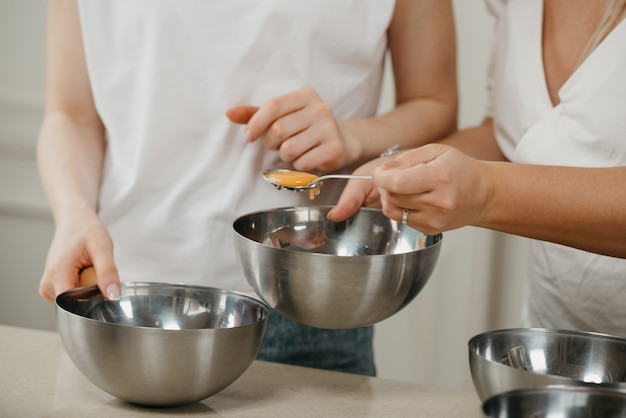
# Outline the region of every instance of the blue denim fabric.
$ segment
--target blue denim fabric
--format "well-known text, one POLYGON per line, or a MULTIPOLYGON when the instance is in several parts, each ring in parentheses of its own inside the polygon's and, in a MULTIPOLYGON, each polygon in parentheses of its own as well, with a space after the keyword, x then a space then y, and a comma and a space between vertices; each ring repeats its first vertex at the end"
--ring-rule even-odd
POLYGON ((266 361, 352 373, 372 376, 376 375, 373 353, 373 326, 344 330, 332 330, 316 328, 297 323, 280 315, 276 311, 272 311, 266 335, 257 359, 266 361))

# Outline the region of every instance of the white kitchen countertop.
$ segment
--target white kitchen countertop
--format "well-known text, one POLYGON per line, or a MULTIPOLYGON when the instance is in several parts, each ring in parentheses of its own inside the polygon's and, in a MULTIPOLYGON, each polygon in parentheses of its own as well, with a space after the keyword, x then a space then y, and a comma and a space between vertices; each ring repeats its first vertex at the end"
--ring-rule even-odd
POLYGON ((53 332, 5 326, 0 325, 0 417, 117 417, 180 416, 189 417, 213 415, 239 417, 295 417, 322 416, 397 417, 462 418, 483 417, 479 399, 475 392, 445 389, 349 374, 257 361, 234 383, 219 393, 200 402, 177 408, 147 408, 135 406, 115 398, 99 389, 83 377, 66 354, 59 335, 53 332))

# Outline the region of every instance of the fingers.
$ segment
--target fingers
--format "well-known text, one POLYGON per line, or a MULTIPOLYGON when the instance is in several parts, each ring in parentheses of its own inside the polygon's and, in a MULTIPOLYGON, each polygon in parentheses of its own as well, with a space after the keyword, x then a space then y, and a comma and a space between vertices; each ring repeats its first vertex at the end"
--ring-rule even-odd
POLYGON ((116 269, 107 268, 101 267, 101 274, 98 275, 94 267, 87 267, 80 272, 79 279, 79 286, 91 286, 98 285, 102 293, 110 300, 118 300, 120 297, 120 284, 118 274, 116 269))
POLYGON ((388 217, 399 222, 410 223, 424 207, 428 200, 431 193, 437 185, 438 175, 429 165, 445 151, 446 147, 434 146, 427 146, 407 151, 394 159, 386 162, 376 169, 374 173, 374 180, 379 190, 383 213, 388 217))
POLYGON ((97 273, 98 282, 98 286, 105 297, 110 300, 119 300, 121 293, 119 276, 116 268, 115 267, 111 268, 100 268, 101 273, 97 273))
POLYGON ((105 243, 100 243, 100 247, 91 251, 93 266, 97 280, 98 286, 105 297, 110 300, 119 300, 121 292, 120 287, 120 281, 118 271, 113 259, 113 249, 109 241, 105 243))
POLYGON ((39 285, 39 294, 46 300, 53 303, 58 295, 79 286, 89 286, 98 285, 102 294, 109 300, 118 300, 121 294, 119 277, 116 266, 110 261, 102 259, 99 263, 101 267, 97 268, 90 266, 79 269, 62 266, 46 270, 39 285))
POLYGON ((81 278, 84 285, 97 284, 102 293, 109 299, 114 300, 119 299, 120 293, 119 276, 113 258, 113 244, 110 236, 103 224, 97 220, 84 219, 76 224, 57 230, 47 257, 45 269, 39 287, 39 293, 46 300, 53 302, 58 295, 69 290, 81 285, 81 278))
POLYGON ((262 132, 262 141, 265 148, 272 150, 279 150, 281 159, 289 162, 294 160, 307 151, 311 146, 307 138, 303 133, 311 127, 313 121, 300 110, 295 112, 280 116, 276 120, 271 123, 267 130, 262 132))
MULTIPOLYGON (((248 121, 247 128, 251 142, 257 139, 272 128, 281 131, 290 132, 298 131, 298 129, 286 123, 275 125, 277 121, 286 116, 294 113, 306 107, 309 102, 316 101, 321 101, 313 89, 304 89, 273 98, 261 106, 248 121)), ((302 123, 302 121, 297 119, 291 119, 291 123, 302 123)), ((278 149, 275 143, 275 147, 269 149, 278 149)))
MULTIPOLYGON (((353 215, 358 211, 360 207, 372 207, 381 208, 381 200, 380 191, 373 180, 351 179, 347 183, 335 207, 329 211, 327 218, 332 221, 338 222, 344 220, 353 215)), ((362 165, 354 171, 354 174, 367 175, 372 175, 375 171, 385 160, 383 159, 374 159, 362 165)))
POLYGON ((437 144, 431 144, 407 151, 402 154, 395 159, 387 162, 376 169, 374 173, 374 179, 378 187, 389 192, 389 196, 400 195, 416 195, 424 193, 434 190, 442 179, 440 170, 433 170, 431 166, 440 156, 452 148, 437 144))
POLYGON ((328 130, 311 129, 288 139, 281 144, 279 152, 281 160, 292 163, 297 170, 303 171, 320 170, 324 172, 333 172, 342 166, 342 162, 345 157, 345 153, 344 148, 341 142, 329 140, 336 133, 334 131, 326 137, 324 133, 328 130))
POLYGON ((71 265, 60 265, 56 268, 46 268, 39 287, 39 292, 42 297, 49 302, 54 303, 57 296, 62 293, 76 287, 78 284, 78 270, 71 267, 71 265))
POLYGON ((450 146, 434 143, 409 150, 399 155, 396 160, 407 164, 411 166, 428 163, 436 159, 447 151, 453 150, 450 146))
POLYGON ((360 189, 355 187, 352 190, 347 187, 342 194, 335 207, 330 210, 327 215, 327 219, 328 219, 334 222, 339 222, 344 220, 357 213, 360 208, 363 204, 365 200, 365 194, 360 189))
POLYGON ((385 215, 389 218, 409 225, 414 218, 415 217, 411 215, 415 215, 419 212, 415 209, 411 209, 407 206, 416 207, 421 207, 417 204, 408 204, 405 202, 399 203, 393 203, 393 200, 387 197, 387 198, 381 200, 382 202, 382 210, 385 215))
POLYGON ((258 108, 251 106, 237 106, 227 110, 226 115, 233 121, 246 124, 244 139, 247 143, 261 139, 266 149, 280 152, 279 156, 282 161, 293 163, 295 168, 302 171, 319 170, 326 172, 331 172, 345 165, 346 159, 346 145, 338 124, 334 117, 331 107, 321 99, 315 90, 306 88, 273 98, 258 108))
POLYGON ((335 207, 331 209, 327 215, 327 219, 336 222, 342 221, 357 213, 361 207, 380 207, 380 199, 377 188, 371 180, 361 179, 350 179, 347 183, 335 207))
POLYGON ((55 301, 56 293, 54 287, 50 281, 46 280, 41 280, 39 287, 39 293, 41 297, 47 301, 52 303, 55 301))

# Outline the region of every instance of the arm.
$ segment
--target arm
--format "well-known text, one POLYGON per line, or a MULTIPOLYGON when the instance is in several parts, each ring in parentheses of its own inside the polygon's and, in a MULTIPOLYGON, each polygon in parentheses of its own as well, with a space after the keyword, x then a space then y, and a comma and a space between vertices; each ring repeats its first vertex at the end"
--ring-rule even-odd
POLYGON ((378 156, 381 152, 395 144, 405 148, 417 146, 436 140, 456 130, 457 103, 455 34, 451 2, 439 0, 398 0, 388 32, 396 92, 396 107, 386 114, 367 118, 343 120, 334 120, 331 110, 312 89, 305 89, 272 99, 259 108, 252 106, 238 106, 227 111, 227 116, 237 123, 246 123, 246 140, 253 141, 261 138, 268 149, 277 150, 284 161, 293 162, 295 168, 304 171, 316 169, 329 172, 346 167, 353 167, 378 156))
POLYGON ((68 0, 50 0, 48 14, 48 60, 47 93, 44 117, 38 140, 38 164, 42 183, 53 213, 56 228, 40 286, 40 295, 52 302, 57 294, 79 285, 79 270, 94 265, 98 273, 100 288, 112 298, 119 294, 119 281, 112 257, 112 244, 108 233, 97 217, 96 211, 105 145, 104 128, 95 108, 87 73, 76 1, 68 0))
POLYGON ((347 133, 349 143, 354 143, 353 148, 357 150, 350 158, 350 165, 367 161, 377 157, 382 152, 396 143, 402 149, 416 147, 440 139, 456 130, 457 106, 456 59, 455 30, 451 2, 436 0, 401 0, 397 2, 389 31, 389 48, 391 55, 395 85, 396 107, 386 114, 367 119, 356 119, 339 122, 347 133))
POLYGON ((610 256, 626 258, 626 241, 623 236, 626 229, 626 195, 623 190, 626 179, 626 167, 602 168, 583 168, 527 165, 504 163, 485 163, 489 178, 493 180, 492 191, 477 226, 565 245, 610 256))
POLYGON ((626 258, 626 242, 623 237, 626 226, 626 196, 622 191, 626 175, 626 167, 602 168, 587 168, 544 166, 482 161, 471 158, 455 149, 438 144, 433 144, 404 153, 391 163, 376 169, 375 180, 381 195, 383 211, 393 219, 400 219, 403 207, 411 210, 408 220, 409 225, 430 234, 470 225, 561 244, 606 255, 626 258))
POLYGON ((463 152, 467 155, 477 159, 493 161, 508 161, 502 153, 496 141, 493 124, 493 119, 487 116, 480 125, 462 130, 456 132, 442 140, 438 143, 451 146, 463 152))

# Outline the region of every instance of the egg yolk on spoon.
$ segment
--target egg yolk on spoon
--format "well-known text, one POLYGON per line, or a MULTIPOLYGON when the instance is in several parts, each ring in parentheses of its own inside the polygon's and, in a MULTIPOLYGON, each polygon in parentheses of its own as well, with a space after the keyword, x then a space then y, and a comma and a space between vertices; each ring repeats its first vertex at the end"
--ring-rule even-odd
MULTIPOLYGON (((310 173, 297 171, 285 170, 287 171, 279 171, 266 174, 266 177, 271 180, 273 184, 283 187, 289 187, 293 188, 304 187, 316 180, 318 176, 310 173)), ((319 194, 321 183, 319 185, 311 189, 310 190, 310 199, 313 200, 317 194, 319 194)))
POLYGON ((310 173, 297 171, 279 171, 265 174, 267 178, 272 180, 274 184, 284 187, 302 187, 306 186, 317 179, 318 176, 310 173))

